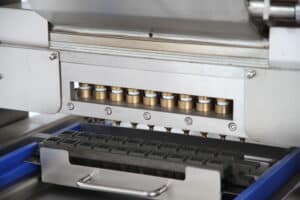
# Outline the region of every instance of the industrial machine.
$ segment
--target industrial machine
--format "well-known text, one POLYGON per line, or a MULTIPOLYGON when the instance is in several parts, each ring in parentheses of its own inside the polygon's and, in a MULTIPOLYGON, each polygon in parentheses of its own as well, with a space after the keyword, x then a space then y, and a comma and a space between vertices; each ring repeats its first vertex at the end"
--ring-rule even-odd
POLYGON ((0 190, 0 199, 112 199, 199 200, 221 200, 234 199, 239 200, 300 199, 297 187, 300 182, 300 103, 300 2, 296 0, 107 0, 30 0, 26 1, 2 0, 0 4, 0 190), (41 113, 34 118, 30 112, 41 113))

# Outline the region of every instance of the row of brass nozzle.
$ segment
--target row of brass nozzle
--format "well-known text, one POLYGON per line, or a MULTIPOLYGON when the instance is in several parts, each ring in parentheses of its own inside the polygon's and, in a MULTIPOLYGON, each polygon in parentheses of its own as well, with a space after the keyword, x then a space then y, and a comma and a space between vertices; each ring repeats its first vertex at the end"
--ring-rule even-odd
POLYGON ((232 112, 231 105, 231 101, 227 99, 221 98, 214 99, 209 97, 201 96, 194 97, 194 96, 185 94, 181 94, 177 95, 173 93, 165 92, 160 93, 155 91, 147 90, 144 91, 136 89, 126 89, 119 87, 109 87, 101 85, 92 85, 85 83, 80 83, 79 88, 79 97, 86 100, 93 99, 101 101, 108 100, 115 103, 121 103, 126 102, 126 103, 134 106, 143 104, 148 107, 153 107, 160 106, 164 109, 168 110, 172 110, 176 108, 176 107, 180 110, 189 112, 195 109, 199 112, 204 113, 209 113, 213 111, 218 114, 224 115, 228 115, 232 112))

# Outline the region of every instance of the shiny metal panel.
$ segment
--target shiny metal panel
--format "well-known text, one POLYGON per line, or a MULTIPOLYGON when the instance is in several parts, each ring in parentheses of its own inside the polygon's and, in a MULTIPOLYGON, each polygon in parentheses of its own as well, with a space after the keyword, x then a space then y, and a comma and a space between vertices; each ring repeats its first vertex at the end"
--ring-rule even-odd
POLYGON ((84 1, 78 0, 67 0, 63 1, 57 0, 29 0, 31 7, 55 25, 66 25, 105 29, 124 30, 137 31, 149 33, 167 33, 183 35, 203 35, 227 38, 240 38, 255 39, 259 38, 254 26, 251 23, 248 14, 246 1, 226 0, 221 1, 217 0, 187 0, 183 1, 165 0, 88 0, 84 1))
POLYGON ((11 43, 21 45, 27 45, 43 47, 48 47, 49 43, 48 22, 37 14, 31 10, 23 9, 12 8, 0 7, 0 42, 11 43))
POLYGON ((118 171, 109 170, 84 166, 74 165, 70 164, 69 159, 69 153, 66 151, 47 148, 42 147, 40 151, 42 171, 42 181, 48 183, 73 187, 78 187, 77 182, 85 176, 89 175, 93 176, 93 184, 102 184, 111 187, 116 187, 136 189, 136 188, 143 189, 147 189, 156 188, 157 185, 168 185, 168 190, 157 197, 148 198, 148 199, 165 200, 181 200, 185 198, 191 200, 197 200, 200 198, 214 200, 221 200, 221 176, 219 172, 211 170, 189 167, 186 168, 186 176, 185 180, 179 180, 163 178, 118 171))
POLYGON ((245 80, 245 125, 248 136, 256 140, 270 145, 293 146, 300 146, 300 139, 299 135, 300 131, 299 120, 300 106, 299 101, 300 95, 299 91, 300 71, 269 70, 257 70, 257 74, 255 78, 245 80))
POLYGON ((2 77, 0 80, 0 107, 4 108, 43 113, 55 113, 59 111, 61 105, 60 82, 60 68, 59 64, 58 53, 47 49, 31 49, 18 46, 10 46, 2 44, 0 47, 0 73, 2 77))
POLYGON ((300 53, 299 55, 300 47, 300 28, 296 28, 276 27, 272 27, 270 33, 270 53, 269 57, 270 65, 272 68, 276 68, 292 70, 300 70, 300 53))

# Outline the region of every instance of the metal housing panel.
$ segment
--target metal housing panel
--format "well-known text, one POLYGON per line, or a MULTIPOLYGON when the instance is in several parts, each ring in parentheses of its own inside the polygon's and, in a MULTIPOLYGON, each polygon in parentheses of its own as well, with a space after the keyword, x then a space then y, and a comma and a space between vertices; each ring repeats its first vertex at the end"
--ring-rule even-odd
POLYGON ((19 44, 39 46, 44 47, 48 47, 49 44, 48 39, 48 22, 33 11, 32 10, 18 9, 10 8, 6 8, 0 7, 0 42, 19 44))
POLYGON ((224 71, 218 75, 217 73, 211 75, 206 73, 208 69, 218 72, 219 66, 197 64, 198 72, 194 74, 190 74, 177 71, 177 65, 182 69, 192 69, 193 63, 160 61, 144 59, 146 61, 140 63, 139 59, 132 58, 127 60, 127 64, 119 57, 107 60, 102 60, 102 65, 89 65, 69 63, 62 63, 62 85, 63 103, 62 112, 71 114, 129 122, 134 122, 142 124, 153 124, 159 126, 169 127, 220 134, 231 135, 239 137, 247 137, 244 132, 244 124, 243 116, 244 108, 243 104, 244 100, 244 70, 239 68, 230 68, 224 67, 224 71), (111 86, 118 86, 126 88, 135 88, 147 90, 162 91, 184 94, 186 93, 197 96, 223 97, 234 100, 234 108, 233 120, 228 120, 196 116, 191 116, 189 113, 185 114, 170 113, 141 109, 136 109, 127 107, 111 106, 113 110, 113 114, 108 116, 105 111, 106 105, 72 101, 71 94, 71 81, 76 81, 111 86), (227 127, 232 121, 238 125, 237 130, 232 131, 227 127), (152 120, 145 120, 143 116, 144 112, 150 112, 152 116, 152 120), (191 117, 194 121, 192 125, 185 124, 185 117, 191 117), (76 108, 70 111, 67 106, 71 101, 76 108), (111 62, 115 61, 120 68, 110 66, 111 62), (122 68, 122 65, 138 67, 131 69, 122 68), (141 69, 137 69, 140 65, 141 69), (163 71, 167 69, 171 71, 163 71), (148 69, 143 68, 142 67, 147 67, 148 69))
POLYGON ((300 71, 268 70, 257 70, 257 76, 252 79, 248 79, 245 83, 245 124, 247 135, 251 138, 264 143, 277 145, 296 146, 300 146, 300 129, 299 120, 300 106, 299 102, 300 96, 299 88, 300 82, 300 71))
POLYGON ((41 49, 25 49, 16 47, 12 47, 0 45, 0 73, 2 77, 0 80, 0 107, 10 109, 39 112, 42 113, 56 113, 60 108, 61 103, 60 86, 60 78, 59 63, 58 59, 50 60, 49 57, 53 52, 41 49))
POLYGON ((191 167, 186 167, 186 176, 185 181, 151 176, 131 173, 84 166, 70 164, 69 159, 69 153, 64 150, 53 149, 44 147, 40 149, 42 172, 42 180, 43 182, 79 188, 77 183, 81 178, 87 175, 93 175, 98 183, 104 183, 111 186, 122 184, 123 188, 138 184, 138 187, 146 187, 155 183, 164 183, 168 185, 168 190, 160 196, 146 199, 159 200, 181 200, 185 198, 192 200, 199 199, 200 195, 203 199, 216 200, 221 200, 221 176, 219 172, 215 170, 204 169, 191 167), (142 180, 144 180, 143 184, 141 184, 142 180), (129 183, 128 180, 132 180, 129 183))
POLYGON ((270 52, 269 50, 270 56, 270 66, 274 68, 295 69, 300 70, 300 35, 300 28, 292 28, 274 27, 276 28, 271 28, 270 39, 270 52))

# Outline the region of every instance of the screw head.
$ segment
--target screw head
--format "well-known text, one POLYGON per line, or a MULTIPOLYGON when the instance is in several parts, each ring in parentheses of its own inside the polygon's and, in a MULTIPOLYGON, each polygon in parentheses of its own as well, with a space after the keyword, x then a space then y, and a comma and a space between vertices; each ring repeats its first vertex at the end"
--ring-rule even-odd
POLYGON ((237 130, 237 128, 238 128, 236 123, 232 122, 228 124, 228 126, 229 130, 233 132, 237 130))
POLYGON ((75 108, 74 104, 70 102, 66 104, 68 105, 67 106, 68 110, 74 110, 75 108))
POLYGON ((106 107, 105 109, 106 115, 112 115, 112 109, 110 107, 106 107))
POLYGON ((51 53, 49 57, 49 61, 50 59, 52 61, 57 59, 57 53, 51 53))
POLYGON ((186 117, 184 120, 187 125, 192 125, 193 123, 193 119, 190 117, 186 117))
POLYGON ((257 74, 258 73, 254 70, 248 70, 246 74, 246 77, 249 79, 253 79, 257 74))
POLYGON ((146 120, 150 120, 151 118, 151 114, 149 112, 145 112, 143 115, 144 119, 146 120))

